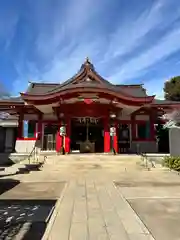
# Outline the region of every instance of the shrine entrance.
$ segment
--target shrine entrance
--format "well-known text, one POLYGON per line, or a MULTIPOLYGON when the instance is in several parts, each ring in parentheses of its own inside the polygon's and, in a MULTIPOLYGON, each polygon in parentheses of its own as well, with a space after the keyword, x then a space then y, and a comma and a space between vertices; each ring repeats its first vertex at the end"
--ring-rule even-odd
POLYGON ((55 151, 56 147, 56 136, 58 129, 58 125, 52 124, 54 125, 50 124, 48 124, 44 126, 44 131, 43 142, 42 147, 43 145, 42 149, 48 151, 55 151))
POLYGON ((105 152, 104 151, 104 139, 103 132, 104 128, 103 126, 103 122, 101 118, 85 117, 81 118, 72 118, 71 123, 71 151, 78 151, 82 153, 105 152))
POLYGON ((119 124, 118 133, 117 132, 118 136, 118 152, 121 153, 129 153, 130 147, 130 125, 128 124, 119 124))

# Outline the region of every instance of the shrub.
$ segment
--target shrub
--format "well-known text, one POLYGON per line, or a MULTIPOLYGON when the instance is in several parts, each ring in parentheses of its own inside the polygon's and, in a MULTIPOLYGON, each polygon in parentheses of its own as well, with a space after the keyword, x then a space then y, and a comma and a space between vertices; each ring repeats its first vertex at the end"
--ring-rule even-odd
POLYGON ((167 156, 169 157, 165 157, 163 163, 163 165, 170 168, 171 169, 173 169, 177 171, 180 171, 180 155, 179 157, 167 156))

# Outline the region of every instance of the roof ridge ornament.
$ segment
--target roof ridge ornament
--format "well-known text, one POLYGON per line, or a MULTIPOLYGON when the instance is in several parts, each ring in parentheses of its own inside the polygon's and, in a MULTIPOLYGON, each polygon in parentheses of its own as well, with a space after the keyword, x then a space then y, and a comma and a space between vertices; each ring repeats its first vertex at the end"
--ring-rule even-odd
POLYGON ((89 57, 86 57, 84 64, 81 66, 84 67, 91 71, 92 69, 94 71, 95 70, 94 66, 90 60, 89 57))
POLYGON ((91 64, 89 57, 86 57, 85 62, 87 64, 91 64))

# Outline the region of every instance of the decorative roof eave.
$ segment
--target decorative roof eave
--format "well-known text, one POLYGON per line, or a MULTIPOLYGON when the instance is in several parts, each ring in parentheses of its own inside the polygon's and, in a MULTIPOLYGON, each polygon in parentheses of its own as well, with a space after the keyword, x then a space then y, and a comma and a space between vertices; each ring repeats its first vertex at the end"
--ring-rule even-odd
POLYGON ((59 98, 60 97, 65 97, 66 95, 80 93, 88 92, 90 93, 94 92, 98 93, 102 93, 110 95, 118 99, 132 102, 139 103, 145 103, 143 104, 151 103, 153 100, 155 96, 141 97, 135 97, 125 94, 124 93, 115 91, 116 90, 109 89, 106 87, 102 87, 96 86, 92 87, 80 87, 76 85, 74 85, 74 86, 68 89, 67 88, 61 89, 57 92, 51 93, 44 95, 33 95, 25 93, 21 93, 21 96, 23 100, 28 102, 28 101, 32 102, 47 101, 59 98))
POLYGON ((15 106, 23 106, 24 104, 24 102, 20 102, 6 101, 1 101, 0 99, 0 106, 12 106, 10 105, 15 106))
POLYGON ((0 106, 10 106, 8 105, 16 106, 20 106, 24 105, 24 101, 22 100, 20 96, 16 97, 2 98, 0 100, 0 106))
POLYGON ((8 105, 4 106, 6 105, 2 106, 0 104, 0 112, 4 111, 9 113, 12 114, 21 114, 19 113, 28 114, 37 114, 41 115, 42 113, 41 111, 34 107, 36 106, 32 105, 28 105, 14 106, 9 105, 8 107, 8 105))

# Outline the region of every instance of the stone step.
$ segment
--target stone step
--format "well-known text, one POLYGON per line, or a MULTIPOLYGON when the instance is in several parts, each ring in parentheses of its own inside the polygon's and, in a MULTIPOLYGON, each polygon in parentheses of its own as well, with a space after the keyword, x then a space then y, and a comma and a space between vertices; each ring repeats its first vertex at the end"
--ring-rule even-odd
POLYGON ((26 160, 21 163, 18 163, 8 167, 5 167, 3 171, 0 171, 1 175, 8 175, 12 174, 21 173, 29 172, 31 168, 32 170, 34 169, 33 166, 34 165, 38 164, 37 163, 36 161, 33 165, 33 162, 30 162, 31 163, 29 164, 29 162, 29 161, 26 160), (30 165, 29 167, 27 165, 30 165), (32 164, 32 169, 31 167, 32 164))
POLYGON ((132 156, 125 157, 121 156, 123 157, 110 156, 108 157, 106 156, 107 157, 99 156, 101 157, 97 156, 90 156, 92 157, 80 156, 76 157, 70 156, 47 156, 47 159, 51 159, 53 160, 55 159, 61 161, 79 161, 83 160, 84 162, 84 160, 91 161, 96 161, 100 160, 105 161, 128 161, 126 160, 130 161, 139 160, 142 158, 138 157, 130 157, 132 156))

